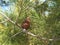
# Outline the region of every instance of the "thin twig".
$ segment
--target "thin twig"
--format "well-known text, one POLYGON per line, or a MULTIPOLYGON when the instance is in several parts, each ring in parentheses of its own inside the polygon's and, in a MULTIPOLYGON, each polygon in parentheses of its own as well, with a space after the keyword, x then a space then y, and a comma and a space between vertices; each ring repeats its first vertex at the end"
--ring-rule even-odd
POLYGON ((1 21, 0 24, 2 24, 8 21, 9 20, 4 20, 6 21, 1 21))
POLYGON ((23 31, 19 32, 15 34, 12 36, 11 37, 11 38, 16 36, 22 32, 23 31))

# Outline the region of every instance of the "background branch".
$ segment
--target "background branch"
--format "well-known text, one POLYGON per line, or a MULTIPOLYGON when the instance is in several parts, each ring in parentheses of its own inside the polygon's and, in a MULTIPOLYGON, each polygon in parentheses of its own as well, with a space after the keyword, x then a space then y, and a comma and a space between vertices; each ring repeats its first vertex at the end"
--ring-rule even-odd
POLYGON ((0 24, 2 24, 8 21, 9 20, 4 20, 6 21, 1 21, 0 24))

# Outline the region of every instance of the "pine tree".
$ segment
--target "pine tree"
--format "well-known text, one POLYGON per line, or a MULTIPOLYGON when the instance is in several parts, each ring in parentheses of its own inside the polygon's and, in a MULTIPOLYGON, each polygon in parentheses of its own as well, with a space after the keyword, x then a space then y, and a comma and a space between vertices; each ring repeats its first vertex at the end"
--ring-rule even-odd
MULTIPOLYGON (((10 1, 14 2, 14 6, 9 7, 11 8, 10 12, 11 11, 11 13, 5 12, 1 12, 1 9, 0 12, 0 23, 1 21, 0 26, 0 45, 57 45, 58 44, 59 45, 60 43, 59 44, 60 40, 59 41, 60 35, 59 37, 60 33, 60 30, 59 32, 60 28, 59 29, 60 25, 60 19, 58 18, 60 18, 59 14, 60 16, 60 12, 56 12, 59 11, 60 11, 60 10, 58 10, 56 9, 59 4, 55 6, 55 3, 53 3, 54 5, 50 7, 49 8, 48 2, 50 2, 52 1, 45 1, 45 2, 41 4, 40 5, 39 0, 38 1, 34 0, 33 2, 30 2, 30 0, 18 0, 14 1, 16 0, 12 0, 10 1), (31 18, 30 19, 30 27, 26 30, 28 31, 23 30, 21 26, 23 22, 24 22, 27 17, 31 18), (52 13, 49 13, 46 17, 45 12, 46 11, 50 12, 49 11, 52 13), (15 10, 12 11, 13 8, 15 10), (32 33, 27 33, 30 32, 32 33), (33 35, 34 34, 36 35, 33 35)), ((53 2, 54 2, 53 0, 52 3, 53 2)), ((57 0, 56 2, 58 2, 57 0)))

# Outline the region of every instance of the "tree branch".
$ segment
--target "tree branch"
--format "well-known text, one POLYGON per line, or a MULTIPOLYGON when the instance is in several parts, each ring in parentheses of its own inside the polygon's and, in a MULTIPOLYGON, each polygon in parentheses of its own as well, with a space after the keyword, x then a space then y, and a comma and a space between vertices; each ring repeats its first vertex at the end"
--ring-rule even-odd
MULTIPOLYGON (((41 36, 38 36, 32 33, 27 31, 28 30, 22 29, 22 33, 23 32, 27 34, 37 38, 41 40, 45 40, 52 41, 55 39, 48 39, 41 36)), ((20 28, 22 27, 18 24, 12 21, 11 19, 1 12, 0 13, 1 15, 5 17, 8 21, 17 26, 20 28)), ((11 37, 13 37, 20 33, 19 31, 17 34, 16 32, 16 34, 11 37)))

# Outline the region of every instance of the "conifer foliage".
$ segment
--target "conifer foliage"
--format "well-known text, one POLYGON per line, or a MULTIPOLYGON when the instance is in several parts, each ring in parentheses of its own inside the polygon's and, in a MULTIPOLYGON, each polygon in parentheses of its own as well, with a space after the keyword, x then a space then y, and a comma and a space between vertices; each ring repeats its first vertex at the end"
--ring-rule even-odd
POLYGON ((52 2, 51 0, 47 1, 47 0, 41 3, 40 2, 39 0, 12 0, 10 1, 12 4, 12 1, 14 5, 10 6, 10 9, 12 10, 7 11, 6 9, 5 13, 3 10, 2 12, 3 8, 2 10, 0 6, 0 45, 60 45, 60 18, 59 20, 60 16, 60 9, 58 9, 57 10, 57 6, 59 8, 59 3, 60 5, 59 0, 55 1, 53 0, 52 2))

